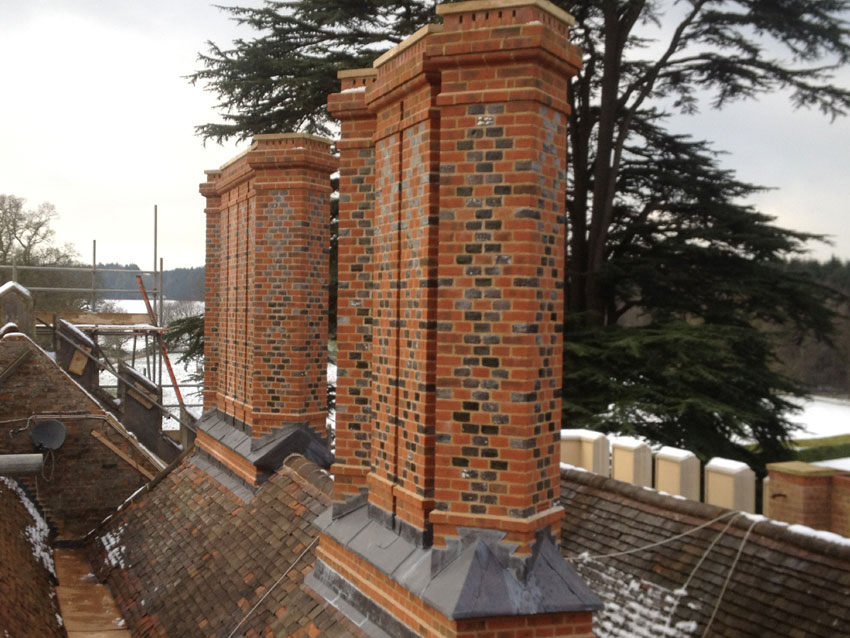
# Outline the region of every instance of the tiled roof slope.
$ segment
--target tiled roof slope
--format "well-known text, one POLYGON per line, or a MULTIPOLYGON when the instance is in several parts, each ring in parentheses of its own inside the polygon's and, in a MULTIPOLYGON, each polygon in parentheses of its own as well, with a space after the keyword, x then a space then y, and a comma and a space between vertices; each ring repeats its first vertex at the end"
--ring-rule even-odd
POLYGON ((743 515, 733 516, 726 510, 673 497, 586 472, 562 468, 562 501, 566 511, 562 535, 562 550, 607 607, 594 618, 598 638, 658 636, 703 636, 737 555, 746 539, 707 635, 712 637, 761 638, 766 636, 815 637, 847 636, 850 625, 850 545, 797 533, 775 522, 743 515), (725 514, 726 518, 676 540, 651 547, 645 547, 687 532, 725 514), (637 549, 641 551, 602 558, 598 556, 637 549))
POLYGON ((4 638, 22 638, 30 636, 64 638, 66 634, 59 620, 53 577, 45 564, 45 558, 52 563, 52 553, 44 558, 36 557, 35 552, 43 553, 46 549, 42 532, 46 532, 46 524, 39 525, 22 502, 20 490, 11 483, 10 479, 2 478, 0 482, 0 635, 4 638), (34 550, 34 541, 38 547, 34 550))
POLYGON ((236 629, 233 636, 359 638, 366 636, 335 609, 303 585, 304 576, 313 568, 314 556, 312 543, 318 534, 311 521, 329 505, 330 478, 300 456, 290 457, 282 469, 253 493, 198 450, 186 458, 149 491, 139 496, 104 524, 89 540, 88 549, 97 577, 109 585, 134 637, 227 637, 236 629), (238 628, 238 624, 265 595, 269 594, 238 628), (280 577, 282 581, 268 594, 280 577))
POLYGON ((89 394, 43 350, 23 334, 10 334, 0 339, 0 371, 15 370, 0 385, 0 453, 33 453, 38 452, 28 430, 53 415, 66 426, 66 438, 60 448, 45 458, 45 473, 22 477, 20 481, 38 501, 40 510, 61 539, 81 539, 129 496, 148 481, 147 475, 155 474, 159 469, 135 438, 101 408, 94 398, 89 394), (29 420, 36 414, 41 418, 29 420), (15 368, 15 361, 23 362, 15 368))

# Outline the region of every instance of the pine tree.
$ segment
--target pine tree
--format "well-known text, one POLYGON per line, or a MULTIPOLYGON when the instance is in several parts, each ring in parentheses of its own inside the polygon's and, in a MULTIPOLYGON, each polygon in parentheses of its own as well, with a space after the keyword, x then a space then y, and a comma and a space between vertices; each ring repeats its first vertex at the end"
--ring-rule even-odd
MULTIPOLYGON (((571 104, 566 281, 566 311, 564 404, 567 425, 638 434, 656 442, 689 447, 704 457, 720 454, 752 461, 779 457, 791 428, 785 417, 801 387, 775 370, 772 334, 779 329, 797 336, 829 337, 833 315, 827 303, 832 293, 803 274, 784 269, 784 260, 805 250, 813 236, 776 227, 771 219, 742 202, 760 188, 743 182, 719 165, 717 153, 707 142, 671 133, 667 127, 671 113, 694 114, 706 101, 714 108, 774 91, 785 91, 796 106, 820 109, 829 119, 844 116, 850 107, 850 89, 834 83, 832 73, 850 60, 849 0, 689 0, 675 4, 645 0, 587 0, 555 2, 578 19, 571 38, 584 50, 584 69, 571 82, 568 98, 571 104), (755 440, 762 448, 758 457, 741 443, 755 440)), ((223 122, 198 126, 199 135, 216 140, 297 129, 326 134, 333 129, 324 105, 327 94, 337 90, 336 70, 367 66, 377 55, 435 18, 433 1, 303 0, 266 3, 262 9, 230 8, 225 11, 258 34, 226 50, 211 43, 209 53, 199 57, 204 67, 190 78, 218 95, 223 122)))

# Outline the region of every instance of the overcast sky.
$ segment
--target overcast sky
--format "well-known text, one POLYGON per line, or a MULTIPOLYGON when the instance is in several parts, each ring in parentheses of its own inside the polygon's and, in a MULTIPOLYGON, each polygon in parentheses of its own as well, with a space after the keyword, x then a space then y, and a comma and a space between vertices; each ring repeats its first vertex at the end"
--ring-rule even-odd
MULTIPOLYGON (((0 0, 0 193, 24 197, 32 208, 43 202, 53 202, 61 216, 55 227, 59 241, 74 244, 84 261, 91 260, 92 240, 97 240, 98 262, 136 263, 146 270, 153 266, 153 206, 159 205, 159 252, 167 268, 196 266, 204 263, 204 201, 197 192, 205 170, 217 168, 246 146, 203 144, 192 127, 215 119, 214 96, 190 85, 183 77, 198 69, 197 52, 206 50, 207 39, 225 45, 238 36, 250 36, 205 0, 0 0)), ((788 228, 833 236, 834 246, 814 246, 815 257, 850 259, 850 122, 845 119, 831 124, 818 113, 793 111, 783 96, 774 96, 719 112, 706 111, 677 123, 677 130, 712 140, 730 153, 723 164, 738 171, 742 179, 778 188, 758 197, 754 202, 788 228)), ((260 0, 242 0, 236 4, 260 5, 260 0)), ((850 84, 850 73, 844 72, 843 81, 850 84)))

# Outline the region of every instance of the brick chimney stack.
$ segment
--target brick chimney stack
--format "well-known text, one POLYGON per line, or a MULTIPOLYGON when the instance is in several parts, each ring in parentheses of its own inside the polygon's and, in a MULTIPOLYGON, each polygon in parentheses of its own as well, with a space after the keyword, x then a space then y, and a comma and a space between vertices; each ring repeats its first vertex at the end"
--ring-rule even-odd
POLYGON ((330 174, 337 169, 337 161, 330 153, 330 141, 304 134, 255 135, 252 147, 217 171, 209 171, 200 191, 207 200, 207 232, 204 415, 198 424, 197 446, 252 484, 257 484, 291 452, 302 452, 327 467, 331 456, 324 447, 326 412, 328 229, 330 174))
POLYGON ((365 617, 374 636, 469 636, 528 636, 529 626, 546 636, 591 636, 591 612, 602 605, 559 555, 559 454, 567 115, 567 81, 581 65, 580 52, 567 41, 572 17, 545 0, 486 0, 437 6, 444 24, 427 26, 375 61, 374 69, 341 73, 342 92, 329 97, 329 110, 342 121, 340 198, 338 414, 335 505, 323 518, 317 565, 308 582, 329 599, 341 598, 365 617))
POLYGON ((341 123, 339 190, 337 321, 337 363, 335 460, 333 469, 336 497, 341 501, 365 493, 367 475, 371 466, 370 448, 372 427, 371 412, 371 349, 372 335, 371 304, 374 267, 372 242, 373 224, 375 151, 372 139, 375 131, 376 117, 365 105, 366 90, 374 83, 377 73, 374 69, 343 70, 339 74, 342 92, 329 96, 328 110, 341 123))

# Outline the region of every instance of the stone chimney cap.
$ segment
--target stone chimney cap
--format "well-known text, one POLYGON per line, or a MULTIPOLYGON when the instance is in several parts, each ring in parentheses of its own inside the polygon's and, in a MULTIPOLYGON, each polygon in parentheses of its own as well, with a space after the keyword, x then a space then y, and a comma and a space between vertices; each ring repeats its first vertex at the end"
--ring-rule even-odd
POLYGON ((373 63, 373 67, 376 69, 420 41, 429 34, 442 31, 442 25, 434 24, 427 24, 418 30, 399 44, 376 59, 373 63))
POLYGON ((576 21, 573 16, 547 0, 470 0, 472 1, 437 5, 436 12, 439 16, 450 15, 460 13, 466 13, 533 6, 537 7, 570 26, 574 26, 576 21))
POLYGON ((790 461, 788 462, 780 462, 767 464, 768 471, 778 472, 800 476, 831 476, 837 472, 834 468, 815 465, 800 461, 790 461))
POLYGON ((366 77, 373 77, 377 74, 374 68, 358 68, 354 69, 347 69, 339 70, 337 74, 337 79, 344 79, 366 77))

